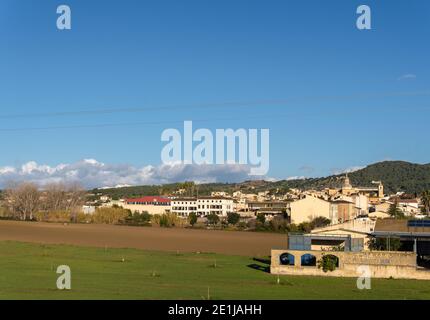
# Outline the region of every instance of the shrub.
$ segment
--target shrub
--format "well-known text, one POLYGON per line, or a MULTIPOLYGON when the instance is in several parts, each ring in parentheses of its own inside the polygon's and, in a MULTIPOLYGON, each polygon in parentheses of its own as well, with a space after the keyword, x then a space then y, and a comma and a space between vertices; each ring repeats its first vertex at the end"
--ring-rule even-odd
POLYGON ((13 218, 13 214, 12 213, 9 209, 10 208, 4 207, 0 207, 0 218, 13 218))
POLYGON ((190 225, 193 226, 197 223, 197 216, 195 212, 191 212, 189 215, 188 220, 190 225))
POLYGON ((318 262, 318 268, 324 270, 322 271, 326 272, 330 271, 331 272, 335 270, 338 265, 338 257, 335 256, 330 254, 323 254, 321 258, 318 262))
POLYGON ((71 222, 71 212, 69 211, 51 211, 49 212, 36 212, 35 217, 36 221, 43 222, 52 222, 63 223, 67 223, 71 222))
POLYGON ((124 219, 130 215, 130 210, 125 209, 121 208, 105 207, 101 207, 96 209, 95 213, 91 216, 92 218, 92 222, 96 223, 107 224, 117 224, 124 220, 124 219))
POLYGON ((240 218, 240 215, 237 213, 233 212, 229 212, 227 215, 227 220, 229 224, 235 225, 239 222, 240 218))
POLYGON ((258 221, 262 224, 264 224, 266 220, 265 215, 266 214, 259 212, 261 213, 258 213, 257 217, 257 221, 258 221))
POLYGON ((82 212, 81 212, 77 214, 76 218, 76 222, 79 223, 91 223, 92 219, 92 216, 89 214, 85 214, 82 212))
POLYGON ((237 223, 236 227, 238 230, 242 230, 246 229, 247 225, 246 222, 242 222, 244 221, 237 223))
POLYGON ((133 214, 130 213, 122 222, 123 224, 135 226, 145 226, 150 225, 151 217, 151 216, 148 212, 138 213, 140 212, 136 212, 133 214))
POLYGON ((288 228, 288 232, 296 233, 300 231, 298 226, 295 224, 289 224, 288 228))
POLYGON ((214 213, 210 214, 207 217, 208 224, 213 225, 217 224, 220 220, 218 215, 214 213))
POLYGON ((157 225, 161 227, 175 227, 173 226, 181 227, 185 226, 186 222, 186 220, 179 217, 175 214, 171 213, 164 213, 166 214, 152 216, 152 222, 157 225))
POLYGON ((271 220, 269 224, 271 229, 278 232, 288 231, 289 225, 289 221, 283 215, 280 215, 276 216, 271 220))

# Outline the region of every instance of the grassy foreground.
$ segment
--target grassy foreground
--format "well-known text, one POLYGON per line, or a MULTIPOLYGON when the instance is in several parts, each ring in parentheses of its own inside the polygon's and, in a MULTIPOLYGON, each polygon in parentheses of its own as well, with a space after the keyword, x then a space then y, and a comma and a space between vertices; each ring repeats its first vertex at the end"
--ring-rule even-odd
POLYGON ((356 279, 348 278, 282 276, 278 285, 277 277, 263 271, 268 266, 263 259, 261 263, 248 257, 231 256, 207 253, 173 253, 144 251, 133 249, 90 248, 61 245, 43 245, 13 242, 0 242, 0 299, 207 299, 209 290, 210 299, 430 299, 430 281, 372 279, 372 290, 357 290, 356 279), (72 291, 60 291, 56 289, 56 269, 58 265, 70 265, 72 276, 72 291))

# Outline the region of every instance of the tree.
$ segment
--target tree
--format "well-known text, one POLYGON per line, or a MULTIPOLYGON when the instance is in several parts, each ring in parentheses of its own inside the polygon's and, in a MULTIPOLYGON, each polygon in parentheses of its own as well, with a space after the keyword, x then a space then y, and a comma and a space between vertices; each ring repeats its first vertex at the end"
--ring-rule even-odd
POLYGON ((130 211, 131 210, 125 209, 129 211, 129 215, 124 219, 123 223, 127 225, 140 226, 146 226, 150 225, 151 216, 147 211, 141 212, 143 213, 135 212, 134 214, 130 211))
POLYGON ((421 197, 421 202, 423 206, 423 213, 428 214, 426 215, 430 216, 430 190, 425 190, 427 191, 422 192, 421 197))
POLYGON ((185 194, 185 195, 192 196, 194 195, 195 187, 196 187, 194 182, 186 181, 186 182, 179 184, 179 188, 184 190, 185 194))
POLYGON ((92 222, 96 223, 105 224, 117 224, 123 221, 129 216, 130 212, 129 210, 121 208, 105 207, 99 207, 91 217, 92 218, 92 222))
POLYGON ((218 223, 220 219, 219 218, 217 214, 213 213, 211 215, 210 213, 207 217, 208 222, 210 225, 214 225, 218 223))
POLYGON ((50 213, 68 212, 70 216, 70 220, 76 222, 77 216, 81 210, 82 205, 85 203, 86 193, 84 189, 80 185, 76 184, 70 184, 66 185, 62 183, 54 183, 46 185, 42 194, 42 198, 41 209, 45 212, 45 216, 49 216, 50 213))
POLYGON ((81 210, 82 205, 85 203, 86 196, 86 192, 85 191, 80 185, 76 183, 77 184, 71 184, 66 187, 67 199, 67 210, 71 212, 71 214, 72 220, 76 222, 76 219, 77 215, 81 210))
POLYGON ((56 211, 65 210, 66 206, 67 199, 66 195, 65 186, 60 183, 53 183, 45 186, 44 191, 43 202, 41 206, 44 211, 56 211))
POLYGON ((311 222, 304 222, 300 223, 297 227, 299 232, 308 233, 313 229, 311 222))
POLYGON ((240 215, 237 213, 233 212, 229 212, 227 215, 227 220, 229 224, 235 225, 239 222, 240 218, 240 215))
POLYGON ((18 216, 22 220, 26 220, 28 219, 33 220, 34 215, 40 207, 41 202, 40 199, 40 192, 35 184, 31 183, 24 182, 24 183, 12 185, 5 191, 5 198, 8 205, 13 214, 18 216))
POLYGON ((331 220, 325 217, 320 216, 313 219, 310 224, 311 228, 312 229, 324 227, 331 224, 331 220))
POLYGON ((404 218, 404 214, 402 210, 398 207, 398 201, 397 199, 391 204, 390 205, 388 210, 388 214, 392 217, 396 219, 399 219, 404 218))
POLYGON ((264 213, 260 212, 259 214, 258 212, 257 219, 256 217, 257 221, 258 221, 262 224, 264 224, 266 220, 265 215, 264 213))
POLYGON ((197 222, 198 217, 197 216, 195 212, 191 212, 188 217, 189 222, 191 226, 194 226, 197 222))
POLYGON ((274 231, 278 231, 284 232, 282 231, 287 231, 289 226, 289 221, 282 215, 277 215, 270 220, 270 228, 274 231))

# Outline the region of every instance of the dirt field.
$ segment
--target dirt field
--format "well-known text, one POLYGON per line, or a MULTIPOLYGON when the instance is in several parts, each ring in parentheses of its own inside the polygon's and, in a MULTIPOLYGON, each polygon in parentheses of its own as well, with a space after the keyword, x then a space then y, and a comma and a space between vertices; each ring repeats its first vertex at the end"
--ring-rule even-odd
POLYGON ((46 223, 20 222, 11 221, 0 221, 0 241, 7 240, 53 244, 68 244, 84 246, 130 248, 161 251, 182 252, 209 252, 249 256, 258 256, 269 255, 272 248, 281 248, 286 246, 286 236, 281 234, 246 232, 221 231, 209 230, 197 230, 173 228, 113 226, 109 225, 97 225, 71 224, 67 225, 46 223))

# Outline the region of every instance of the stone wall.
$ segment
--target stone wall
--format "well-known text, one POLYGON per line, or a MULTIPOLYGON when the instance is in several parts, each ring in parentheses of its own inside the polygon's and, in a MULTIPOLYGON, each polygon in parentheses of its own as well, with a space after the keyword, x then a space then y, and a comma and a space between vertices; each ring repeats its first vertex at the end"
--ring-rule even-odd
POLYGON ((345 252, 311 251, 289 250, 272 250, 271 255, 271 274, 301 275, 322 276, 349 277, 355 277, 362 276, 357 267, 364 266, 368 266, 372 277, 378 278, 413 279, 430 280, 430 270, 417 269, 416 260, 416 254, 411 252, 368 251, 358 252, 345 252), (302 256, 306 254, 310 254, 316 257, 316 261, 320 260, 323 254, 330 254, 339 258, 339 266, 333 271, 325 272, 317 266, 302 266, 301 263, 302 256), (284 253, 288 253, 294 256, 294 265, 282 265, 280 261, 280 256, 284 253))

